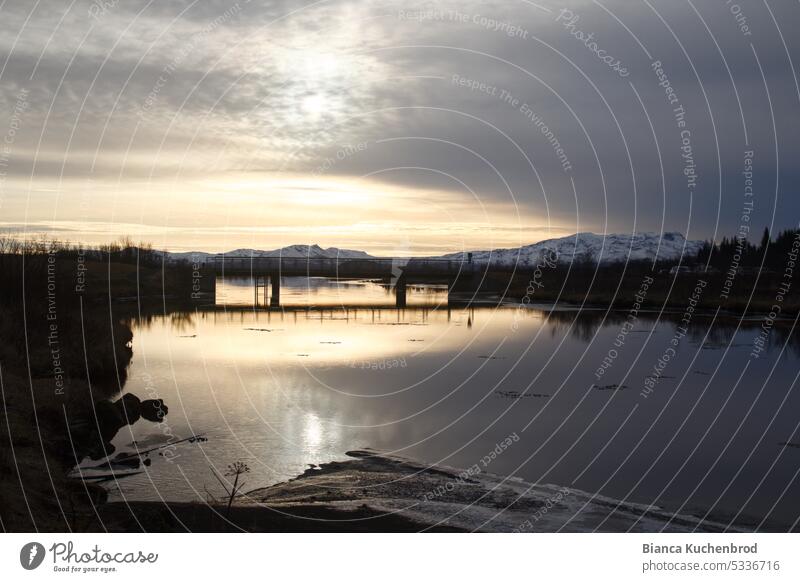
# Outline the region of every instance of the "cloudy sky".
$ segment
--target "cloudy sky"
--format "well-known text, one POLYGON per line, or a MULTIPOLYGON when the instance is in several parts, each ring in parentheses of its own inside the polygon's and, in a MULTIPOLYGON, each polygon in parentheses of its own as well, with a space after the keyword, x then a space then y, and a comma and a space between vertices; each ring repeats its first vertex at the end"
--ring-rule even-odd
POLYGON ((469 248, 513 246, 577 232, 679 231, 691 238, 720 238, 750 224, 757 240, 763 227, 794 228, 800 219, 800 181, 797 171, 800 97, 794 64, 800 66, 800 3, 792 1, 654 0, 451 2, 200 0, 0 0, 0 232, 27 237, 42 233, 92 244, 127 234, 173 250, 213 250, 317 243, 387 254, 432 254, 469 248))

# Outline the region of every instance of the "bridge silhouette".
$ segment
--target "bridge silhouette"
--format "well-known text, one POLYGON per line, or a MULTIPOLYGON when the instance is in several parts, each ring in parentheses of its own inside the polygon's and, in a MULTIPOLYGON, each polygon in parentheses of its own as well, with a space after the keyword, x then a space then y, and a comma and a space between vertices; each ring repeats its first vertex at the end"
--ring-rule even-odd
POLYGON ((413 283, 435 282, 448 284, 448 288, 453 289, 459 280, 461 290, 472 288, 477 290, 485 267, 472 262, 470 253, 460 260, 433 258, 358 258, 264 257, 228 256, 223 254, 210 256, 203 266, 204 276, 208 284, 218 276, 225 277, 251 277, 254 281, 254 306, 268 303, 273 308, 280 308, 281 277, 323 277, 337 279, 379 279, 387 282, 395 293, 395 306, 401 308, 406 306, 407 284, 413 283))

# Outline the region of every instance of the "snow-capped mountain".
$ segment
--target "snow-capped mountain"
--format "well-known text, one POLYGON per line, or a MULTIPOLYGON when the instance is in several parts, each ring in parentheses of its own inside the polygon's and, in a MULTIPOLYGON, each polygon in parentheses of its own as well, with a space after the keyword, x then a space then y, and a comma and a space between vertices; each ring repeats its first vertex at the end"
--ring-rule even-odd
MULTIPOLYGON (((679 232, 662 233, 610 234, 579 233, 561 238, 551 239, 517 248, 472 251, 472 261, 479 264, 512 265, 523 267, 534 267, 542 263, 545 257, 554 253, 560 263, 578 262, 609 263, 633 260, 653 260, 656 256, 661 260, 676 260, 682 256, 686 258, 695 256, 702 246, 704 241, 689 241, 679 232)), ((362 251, 343 249, 333 247, 325 249, 317 245, 292 245, 279 249, 271 250, 237 249, 223 253, 228 257, 340 258, 376 258, 362 251)), ((204 262, 216 253, 196 252, 167 253, 171 260, 183 260, 193 262, 204 262)), ((457 252, 437 257, 457 260, 467 260, 466 253, 457 252)))
MULTIPOLYGON (((682 257, 694 257, 703 245, 703 241, 688 241, 681 233, 675 232, 662 233, 609 234, 579 233, 565 237, 547 240, 517 248, 472 252, 472 261, 481 264, 489 263, 499 265, 535 266, 541 263, 548 254, 556 253, 558 262, 563 263, 588 261, 595 263, 609 263, 636 260, 653 260, 656 256, 661 260, 673 260, 682 257)), ((462 260, 466 258, 466 253, 445 254, 443 258, 462 260)))
MULTIPOLYGON (((293 245, 273 250, 236 249, 223 253, 227 257, 242 257, 251 258, 268 257, 301 258, 373 258, 368 254, 362 251, 343 249, 332 247, 325 249, 316 245, 293 245)), ((218 253, 196 252, 167 253, 172 260, 182 261, 203 262, 218 253)))

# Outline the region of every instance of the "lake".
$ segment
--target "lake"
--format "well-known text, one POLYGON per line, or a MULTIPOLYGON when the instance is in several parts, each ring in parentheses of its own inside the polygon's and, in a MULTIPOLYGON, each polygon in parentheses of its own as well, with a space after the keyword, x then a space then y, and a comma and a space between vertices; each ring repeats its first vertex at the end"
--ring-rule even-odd
POLYGON ((408 286, 406 308, 397 310, 392 290, 376 282, 284 278, 279 310, 254 309, 252 280, 218 280, 217 305, 204 310, 133 319, 133 358, 124 390, 145 398, 162 398, 170 409, 162 424, 140 421, 121 430, 112 442, 121 451, 157 446, 196 434, 208 440, 176 444, 168 456, 151 453, 152 464, 143 473, 119 480, 119 495, 129 500, 206 500, 207 492, 223 493, 211 470, 223 473, 227 464, 244 460, 250 467, 245 491, 290 479, 314 464, 344 459, 347 450, 370 447, 434 463, 466 468, 478 464, 493 473, 577 488, 612 498, 753 525, 763 520, 791 525, 800 513, 800 434, 800 395, 795 387, 799 369, 797 340, 784 322, 777 322, 768 335, 768 347, 756 357, 751 356, 764 320, 694 314, 685 335, 680 330, 681 314, 642 313, 627 327, 627 312, 520 305, 512 300, 469 307, 449 301, 446 286, 408 286))

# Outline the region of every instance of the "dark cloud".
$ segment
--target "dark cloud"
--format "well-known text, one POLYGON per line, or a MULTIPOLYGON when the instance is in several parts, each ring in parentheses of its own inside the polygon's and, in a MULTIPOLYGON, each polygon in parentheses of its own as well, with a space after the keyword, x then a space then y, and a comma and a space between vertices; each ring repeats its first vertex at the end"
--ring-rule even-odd
POLYGON ((571 2, 563 14, 561 4, 542 0, 543 10, 528 2, 228 2, 97 2, 59 3, 7 3, 1 23, 3 117, 11 116, 21 88, 31 92, 10 173, 58 175, 121 170, 115 152, 134 152, 127 164, 134 175, 185 164, 188 172, 213 158, 218 169, 313 171, 330 158, 327 175, 375 175, 388 183, 462 192, 465 204, 517 203, 523 213, 586 230, 683 230, 696 237, 736 231, 742 211, 744 151, 754 151, 755 222, 789 228, 800 216, 796 167, 800 97, 792 64, 800 61, 794 26, 800 23, 800 7, 795 3, 743 3, 735 14, 726 3, 655 1, 571 2), (620 75, 577 37, 578 30, 624 67, 628 75, 620 75), (687 129, 697 183, 688 189, 682 134, 687 129), (651 63, 658 60, 678 101, 670 104, 651 63), (335 159, 344 145, 366 142, 364 150, 335 159), (137 168, 137 159, 160 147, 164 155, 137 168), (674 107, 684 107, 686 127, 678 127, 674 107))

